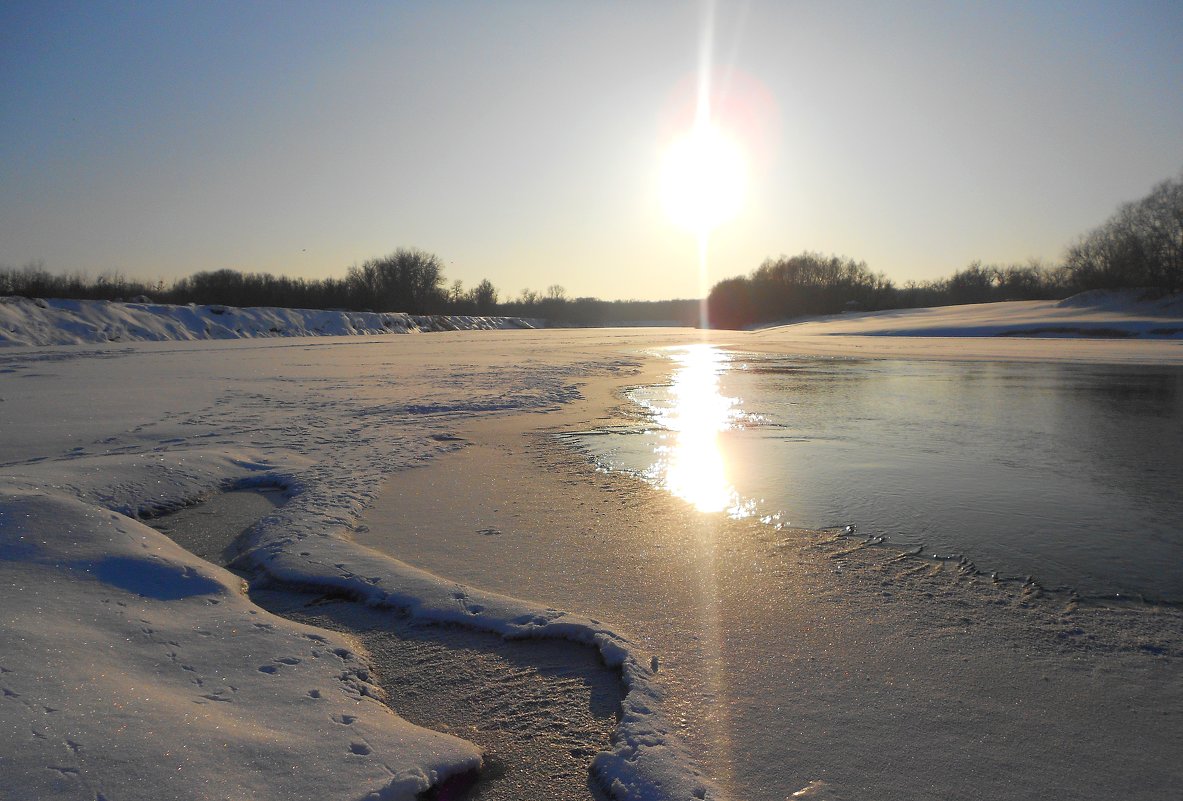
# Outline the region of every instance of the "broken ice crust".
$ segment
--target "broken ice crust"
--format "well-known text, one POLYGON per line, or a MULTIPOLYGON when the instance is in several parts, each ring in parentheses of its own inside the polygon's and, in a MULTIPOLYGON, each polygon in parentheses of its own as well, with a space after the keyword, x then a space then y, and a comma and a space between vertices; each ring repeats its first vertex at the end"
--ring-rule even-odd
POLYGON ((639 657, 631 643, 607 627, 586 618, 501 595, 467 588, 345 540, 343 526, 335 535, 321 536, 287 529, 281 542, 270 539, 267 525, 254 534, 252 547, 235 563, 242 568, 249 565, 261 572, 264 581, 340 595, 377 607, 392 608, 419 620, 460 625, 510 638, 555 638, 595 646, 606 665, 620 671, 626 692, 621 704, 620 720, 609 751, 598 754, 591 764, 592 777, 609 797, 623 801, 717 798, 717 791, 698 773, 664 718, 661 689, 654 683, 651 659, 639 657))

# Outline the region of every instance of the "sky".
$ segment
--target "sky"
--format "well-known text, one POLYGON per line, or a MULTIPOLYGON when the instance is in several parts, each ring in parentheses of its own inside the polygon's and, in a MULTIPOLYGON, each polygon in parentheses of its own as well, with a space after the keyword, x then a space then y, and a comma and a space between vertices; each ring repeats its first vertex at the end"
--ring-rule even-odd
POLYGON ((899 283, 937 279, 972 263, 1055 262, 1072 241, 1183 169, 1183 9, 1179 2, 572 2, 428 3, 190 2, 110 3, 7 0, 0 5, 0 267, 40 262, 50 272, 119 273, 150 282, 223 268, 314 278, 342 277, 348 267, 408 246, 440 255, 447 279, 471 286, 487 277, 507 296, 560 284, 569 296, 648 299, 702 296, 713 282, 752 271, 767 258, 812 251, 855 258, 899 283), (742 153, 745 189, 737 212, 711 230, 700 270, 700 236, 674 223, 662 198, 662 163, 672 143, 692 125, 705 95, 714 123, 742 153))

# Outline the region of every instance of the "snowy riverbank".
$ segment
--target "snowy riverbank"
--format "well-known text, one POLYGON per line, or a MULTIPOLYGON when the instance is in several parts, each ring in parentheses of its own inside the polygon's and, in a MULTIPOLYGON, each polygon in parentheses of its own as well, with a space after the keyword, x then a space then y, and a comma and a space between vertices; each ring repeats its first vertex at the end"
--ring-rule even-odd
MULTIPOLYGON (((0 297, 0 345, 43 346, 113 342, 233 339, 268 337, 342 336, 476 330, 534 329, 547 327, 545 321, 534 318, 428 315, 212 305, 201 306, 0 297)), ((1147 299, 1139 290, 1115 292, 1086 292, 1061 301, 1021 301, 882 311, 807 318, 759 328, 754 332, 761 341, 835 336, 955 338, 1054 338, 1137 339, 1157 341, 1183 340, 1183 295, 1147 299)))
POLYGON ((1183 295, 1147 300, 1138 291, 1086 293, 1060 301, 1019 301, 843 314, 792 321, 747 332, 738 346, 754 350, 799 355, 882 358, 1129 364, 1183 364, 1183 295))
POLYGON ((1060 301, 1016 301, 855 313, 813 318, 762 327, 758 331, 786 336, 871 336, 953 338, 984 337, 1094 338, 1109 339, 1142 338, 1163 340, 1183 339, 1183 294, 1150 298, 1137 289, 1111 292, 1097 291, 1082 293, 1060 301))
POLYGON ((347 336, 374 334, 534 328, 543 327, 542 321, 508 317, 455 316, 297 309, 265 307, 241 308, 220 305, 180 306, 166 304, 0 297, 0 345, 57 345, 114 342, 229 339, 268 337, 347 336))

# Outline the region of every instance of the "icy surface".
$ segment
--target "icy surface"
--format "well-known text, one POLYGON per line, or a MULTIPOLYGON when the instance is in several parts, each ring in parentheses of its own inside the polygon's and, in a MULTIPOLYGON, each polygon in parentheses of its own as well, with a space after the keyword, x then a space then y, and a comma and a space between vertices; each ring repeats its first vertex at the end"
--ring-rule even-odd
POLYGON ((240 308, 218 305, 194 305, 180 306, 164 304, 0 297, 0 345, 55 345, 112 342, 257 338, 262 337, 325 336, 527 328, 540 327, 540 321, 518 318, 430 315, 274 308, 270 307, 240 308))
MULTIPOLYGON (((582 398, 581 386, 633 371, 639 348, 684 343, 700 332, 453 332, 431 337, 355 337, 123 343, 76 347, 85 337, 59 320, 50 339, 73 347, 15 347, 0 353, 0 581, 5 590, 0 622, 0 797, 97 798, 409 798, 435 780, 476 765, 479 751, 465 742, 410 726, 376 702, 368 668, 343 639, 272 618, 246 600, 237 578, 183 551, 135 519, 234 486, 282 486, 290 500, 259 522, 237 564, 263 581, 275 580, 353 596, 379 608, 398 607, 421 619, 456 622, 513 637, 562 637, 593 645, 621 674, 627 691, 614 741, 592 764, 595 781, 620 799, 719 797, 670 722, 666 655, 641 649, 613 626, 508 596, 541 592, 515 575, 547 572, 526 560, 491 567, 507 576, 498 593, 474 590, 353 543, 358 518, 373 503, 385 478, 459 446, 455 433, 460 422, 507 413, 555 411, 582 398)), ((864 732, 859 708, 831 720, 830 711, 842 698, 801 693, 792 718, 811 722, 781 736, 766 727, 776 719, 719 708, 756 725, 744 742, 755 769, 782 773, 812 755, 794 750, 808 731, 864 732)), ((1177 341, 1083 342, 1071 358, 1179 361, 1177 341)), ((835 337, 775 331, 724 335, 744 347, 803 349, 835 337)), ((997 352, 1045 359, 1047 340, 980 339, 997 352)), ((804 635, 822 654, 831 630, 822 616, 775 646, 785 654, 804 635)), ((754 699, 786 693, 783 673, 769 673, 767 688, 748 679, 754 699)), ((747 660, 745 646, 710 656, 700 668, 726 675, 724 657, 747 660)), ((859 629, 859 649, 881 647, 880 631, 869 623, 859 629)), ((964 341, 926 348, 945 357, 961 357, 964 341)), ((726 581, 718 585, 740 595, 748 584, 726 581)), ((820 614, 818 605, 801 602, 797 614, 820 614)), ((899 665, 919 677, 929 664, 899 665)), ((688 617, 682 606, 668 608, 675 619, 688 617)), ((981 658, 981 678, 997 663, 981 658)), ((734 611, 756 607, 746 595, 734 611)), ((849 337, 884 342, 909 338, 849 337)))

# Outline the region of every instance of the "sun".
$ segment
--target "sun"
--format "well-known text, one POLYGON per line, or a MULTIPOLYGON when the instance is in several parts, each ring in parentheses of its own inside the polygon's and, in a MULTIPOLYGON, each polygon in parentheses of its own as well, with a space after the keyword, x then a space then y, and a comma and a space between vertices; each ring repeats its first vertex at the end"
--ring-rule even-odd
POLYGON ((714 125, 699 123, 692 129, 674 140, 665 153, 662 165, 661 180, 662 201, 667 214, 674 223, 703 238, 719 225, 734 218, 742 208, 747 179, 746 161, 737 143, 714 125))

